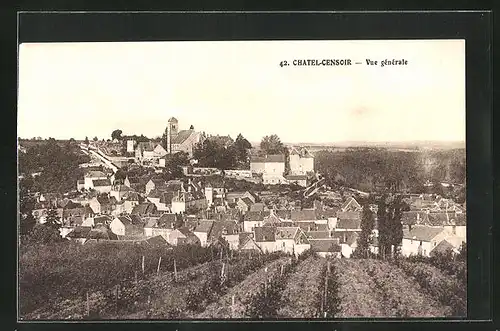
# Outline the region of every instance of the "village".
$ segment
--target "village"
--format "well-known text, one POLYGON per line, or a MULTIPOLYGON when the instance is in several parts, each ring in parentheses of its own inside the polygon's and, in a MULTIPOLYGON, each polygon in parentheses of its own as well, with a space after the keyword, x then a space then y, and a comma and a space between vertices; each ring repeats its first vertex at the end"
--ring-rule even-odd
MULTIPOLYGON (((100 241, 115 242, 133 242, 168 248, 181 245, 227 245, 232 250, 268 253, 279 251, 297 256, 309 249, 324 257, 350 258, 357 247, 362 228, 363 205, 358 201, 366 193, 353 189, 339 190, 327 185, 315 168, 315 155, 304 147, 287 145, 287 152, 276 154, 249 153, 249 169, 224 169, 200 167, 192 156, 195 146, 210 137, 192 127, 188 130, 179 130, 179 121, 173 117, 168 121, 164 142, 139 142, 132 140, 92 141, 80 144, 81 152, 91 157, 92 162, 80 165, 85 171, 85 176, 75 183, 75 191, 66 193, 35 193, 36 201, 33 215, 37 222, 43 224, 50 215, 56 215, 61 237, 84 244, 100 241), (166 180, 162 175, 166 170, 169 156, 181 152, 189 156, 189 164, 182 166, 182 177, 166 180), (147 170, 141 175, 126 174, 122 179, 116 175, 123 167, 147 170), (229 180, 248 183, 249 190, 239 190, 228 184, 229 180), (311 204, 304 204, 303 200, 314 198, 311 204), (126 153, 119 150, 126 143, 126 153)), ((407 207, 402 213, 403 238, 399 247, 402 256, 431 256, 437 253, 450 252, 457 255, 466 238, 466 206, 435 194, 404 194, 403 199, 407 207)), ((374 255, 379 254, 378 239, 377 204, 369 204, 376 221, 369 237, 369 252, 374 255)))

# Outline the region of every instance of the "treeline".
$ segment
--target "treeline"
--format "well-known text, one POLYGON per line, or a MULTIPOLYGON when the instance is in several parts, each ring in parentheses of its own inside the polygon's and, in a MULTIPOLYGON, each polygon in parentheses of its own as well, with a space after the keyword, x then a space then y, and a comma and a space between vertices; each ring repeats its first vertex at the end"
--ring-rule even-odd
POLYGON ((82 153, 78 144, 73 139, 63 144, 59 144, 55 139, 51 138, 42 143, 30 146, 26 149, 26 153, 18 153, 18 165, 19 173, 24 175, 25 177, 21 184, 26 189, 31 191, 64 193, 76 189, 76 181, 82 178, 84 173, 83 169, 79 168, 79 164, 83 163, 90 162, 90 157, 82 153), (34 173, 41 173, 32 177, 34 173))
MULTIPOLYGON (((385 190, 393 192, 404 191, 419 193, 425 192, 426 188, 424 184, 428 181, 437 184, 444 182, 459 184, 465 183, 466 170, 465 165, 465 150, 458 149, 454 150, 410 152, 371 148, 349 149, 343 152, 321 151, 315 154, 315 168, 326 177, 327 181, 367 191, 381 191, 385 190)), ((434 185, 436 189, 441 189, 439 185, 434 185)))

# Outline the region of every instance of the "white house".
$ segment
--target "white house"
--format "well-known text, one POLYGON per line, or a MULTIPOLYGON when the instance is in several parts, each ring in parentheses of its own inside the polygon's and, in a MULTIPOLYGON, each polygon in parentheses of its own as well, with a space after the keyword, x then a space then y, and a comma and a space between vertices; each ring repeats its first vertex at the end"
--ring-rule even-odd
POLYGON ((442 227, 436 227, 421 225, 416 225, 409 228, 403 228, 403 239, 402 241, 401 252, 403 256, 418 255, 429 256, 430 253, 442 240, 447 238, 450 234, 442 227))
POLYGON ((295 183, 296 184, 303 187, 307 187, 307 176, 305 175, 290 175, 286 176, 286 179, 289 184, 295 183))
POLYGON ((277 251, 276 239, 275 234, 275 227, 258 227, 253 229, 254 237, 255 242, 264 253, 269 253, 277 251))
POLYGON ((285 154, 277 154, 275 155, 267 155, 262 157, 256 156, 252 156, 250 160, 250 170, 254 173, 264 174, 269 176, 273 175, 274 176, 282 176, 285 171, 285 154))
POLYGON ((93 181, 96 180, 107 180, 108 178, 106 174, 100 171, 88 171, 84 176, 84 186, 83 184, 84 189, 89 190, 94 188, 94 184, 93 181))
POLYGON ((276 244, 276 249, 282 251, 286 253, 293 253, 298 256, 300 254, 304 251, 310 248, 309 242, 304 232, 298 227, 277 227, 275 232, 276 244))
POLYGON ((293 175, 301 175, 305 174, 309 172, 314 172, 314 156, 310 153, 304 148, 292 147, 289 154, 290 172, 293 175))
POLYGON ((193 232, 198 238, 202 247, 206 247, 208 244, 208 238, 209 236, 214 223, 214 221, 208 220, 201 220, 195 228, 193 232))

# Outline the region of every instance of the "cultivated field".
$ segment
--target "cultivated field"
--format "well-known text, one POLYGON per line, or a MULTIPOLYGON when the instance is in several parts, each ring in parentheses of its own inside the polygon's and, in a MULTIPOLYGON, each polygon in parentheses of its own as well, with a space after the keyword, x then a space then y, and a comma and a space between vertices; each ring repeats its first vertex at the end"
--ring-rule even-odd
MULTIPOLYGON (((283 254, 250 255, 246 254, 214 254, 209 251, 200 250, 204 258, 190 260, 191 251, 185 250, 156 253, 163 257, 160 272, 159 260, 150 259, 146 273, 134 280, 134 272, 125 273, 125 264, 134 261, 143 254, 152 252, 128 250, 136 255, 118 266, 118 259, 113 267, 102 265, 95 269, 102 277, 100 286, 88 278, 79 278, 86 283, 78 284, 78 274, 84 272, 74 264, 61 264, 55 269, 44 264, 42 269, 36 267, 37 260, 46 254, 30 257, 30 268, 23 268, 21 284, 31 284, 31 289, 38 291, 35 297, 24 296, 31 302, 24 302, 27 311, 22 316, 24 320, 112 319, 265 319, 344 318, 367 317, 377 318, 398 317, 437 317, 466 316, 466 290, 462 266, 451 267, 451 263, 443 270, 429 263, 405 259, 393 262, 370 259, 325 259, 310 253, 296 259, 283 254), (104 272, 121 270, 122 281, 111 281, 114 277, 104 272), (42 303, 38 286, 47 289, 47 301, 42 303), (173 257, 178 264, 177 268, 173 267, 173 257), (66 286, 78 287, 71 292, 66 286)), ((87 250, 78 249, 71 254, 86 256, 87 250)), ((82 267, 94 259, 93 255, 81 263, 82 267)), ((52 262, 56 263, 60 255, 52 254, 52 262)))

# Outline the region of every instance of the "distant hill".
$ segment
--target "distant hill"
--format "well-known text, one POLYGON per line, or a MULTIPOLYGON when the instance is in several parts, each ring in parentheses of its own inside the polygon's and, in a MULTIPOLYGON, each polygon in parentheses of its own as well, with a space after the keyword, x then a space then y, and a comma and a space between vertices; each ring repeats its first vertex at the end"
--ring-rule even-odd
POLYGON ((326 149, 339 148, 341 149, 351 147, 359 148, 362 147, 383 148, 396 149, 414 149, 412 150, 421 149, 465 149, 465 142, 461 142, 425 141, 399 142, 374 142, 352 141, 346 141, 344 142, 320 143, 284 143, 288 146, 300 146, 318 149, 324 148, 326 149))

